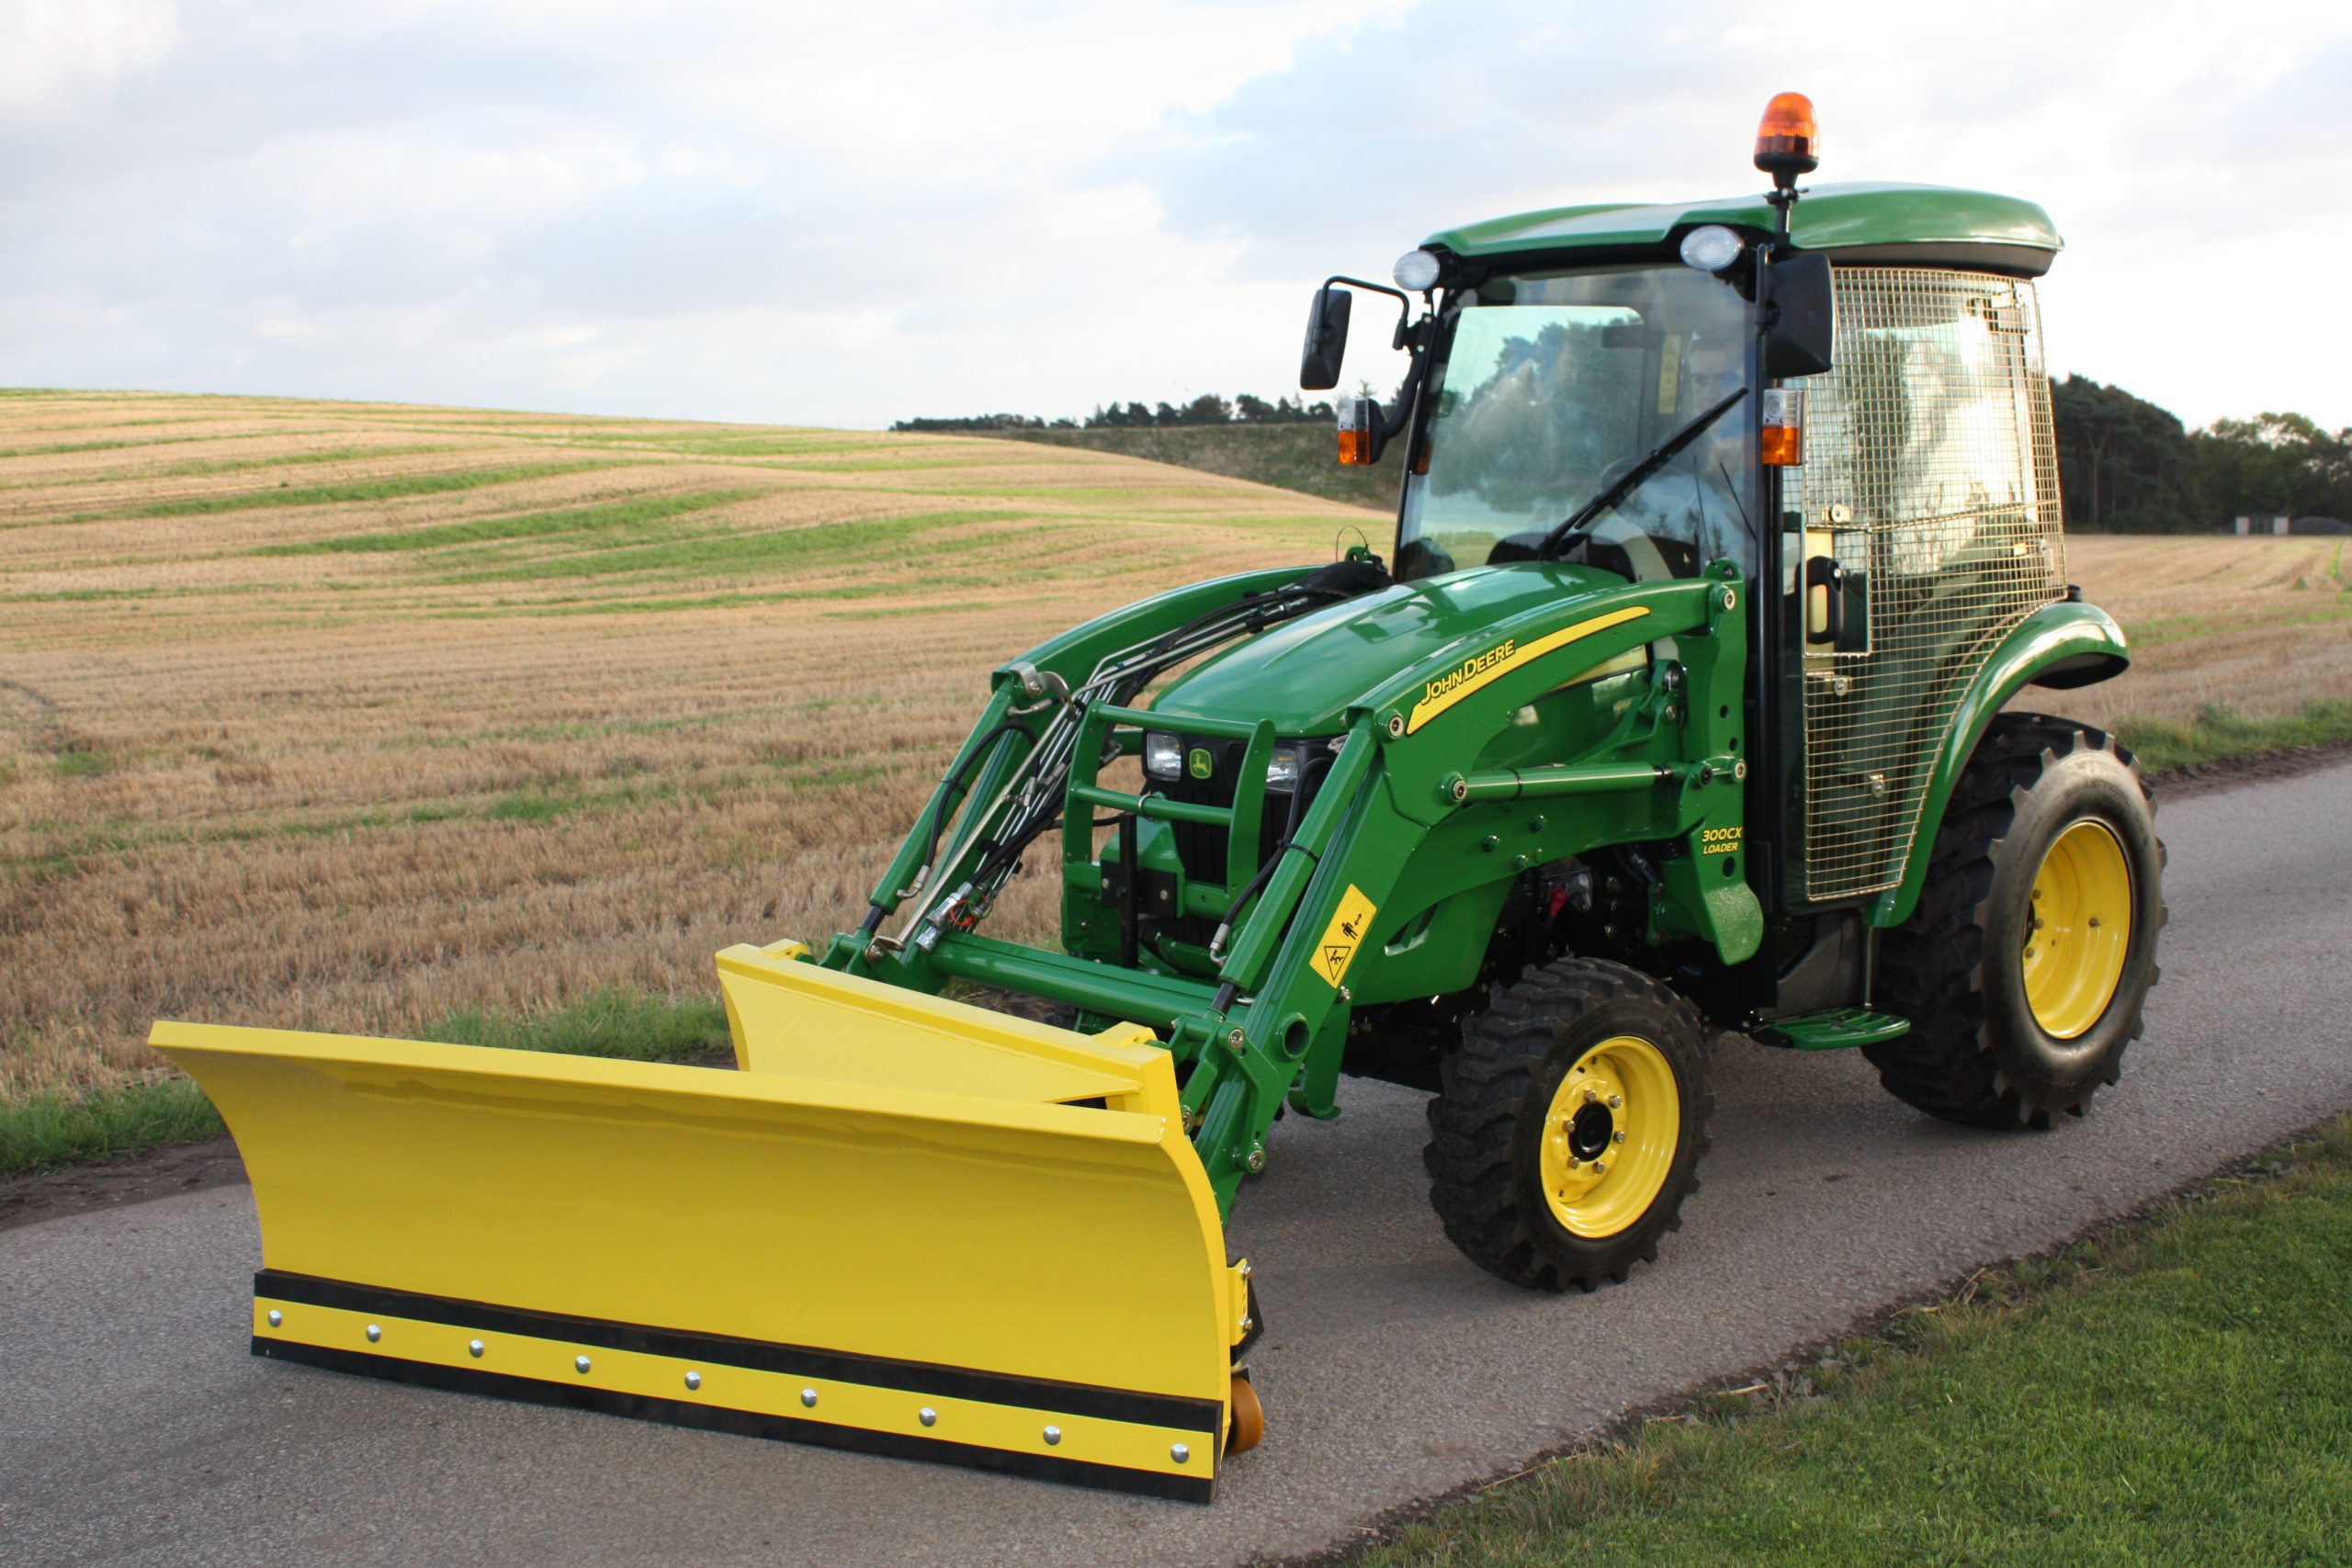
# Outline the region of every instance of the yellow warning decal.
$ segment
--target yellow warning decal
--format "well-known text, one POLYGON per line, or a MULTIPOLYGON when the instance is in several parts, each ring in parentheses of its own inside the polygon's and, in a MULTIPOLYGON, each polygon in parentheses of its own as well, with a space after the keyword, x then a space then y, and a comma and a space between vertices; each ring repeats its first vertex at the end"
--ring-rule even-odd
POLYGON ((1334 988, 1340 987, 1357 950, 1369 934, 1371 924, 1377 908, 1354 885, 1350 885, 1318 942, 1314 961, 1315 968, 1334 988))
POLYGON ((1570 643, 1649 614, 1645 605, 1619 609, 1567 626, 1521 646, 1513 639, 1467 660, 1448 673, 1426 684, 1424 695, 1412 708, 1407 726, 1408 733, 1415 732, 1432 718, 1500 677, 1570 643))

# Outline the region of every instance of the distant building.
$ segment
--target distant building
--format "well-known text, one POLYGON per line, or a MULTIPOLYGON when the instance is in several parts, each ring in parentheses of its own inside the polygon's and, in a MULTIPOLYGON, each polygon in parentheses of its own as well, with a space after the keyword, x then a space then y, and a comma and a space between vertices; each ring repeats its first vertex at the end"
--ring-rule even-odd
POLYGON ((2282 514, 2238 516, 2222 531, 2240 536, 2329 536, 2352 535, 2352 522, 2315 515, 2291 518, 2282 514))

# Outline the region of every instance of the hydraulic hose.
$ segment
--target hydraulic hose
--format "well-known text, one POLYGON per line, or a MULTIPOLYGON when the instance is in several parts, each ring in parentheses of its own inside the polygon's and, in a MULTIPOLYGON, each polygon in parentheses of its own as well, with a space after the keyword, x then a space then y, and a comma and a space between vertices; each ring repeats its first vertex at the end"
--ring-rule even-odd
POLYGON ((1229 935, 1233 922, 1247 901, 1261 891, 1272 875, 1284 853, 1295 847, 1295 837, 1304 815, 1306 798, 1312 793, 1317 776, 1315 769, 1319 762, 1322 775, 1327 775, 1335 758, 1328 752, 1304 767, 1293 793, 1281 841, 1229 903, 1207 949, 1212 961, 1222 962, 1225 942, 1229 935))

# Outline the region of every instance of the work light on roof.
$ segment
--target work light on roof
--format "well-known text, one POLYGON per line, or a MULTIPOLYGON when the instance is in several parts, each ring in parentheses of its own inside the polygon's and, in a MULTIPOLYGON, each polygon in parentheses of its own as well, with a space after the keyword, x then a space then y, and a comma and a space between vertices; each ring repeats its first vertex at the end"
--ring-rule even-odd
POLYGON ((1722 271, 1737 261, 1743 248, 1742 241, 1734 231, 1722 225, 1710 224, 1695 228, 1684 235, 1679 246, 1679 254, 1685 265, 1698 270, 1711 273, 1722 271))
POLYGON ((1435 286, 1440 273, 1440 264, 1437 256, 1423 248, 1408 252, 1398 258, 1393 268, 1394 281, 1399 288, 1411 292, 1426 291, 1435 286))

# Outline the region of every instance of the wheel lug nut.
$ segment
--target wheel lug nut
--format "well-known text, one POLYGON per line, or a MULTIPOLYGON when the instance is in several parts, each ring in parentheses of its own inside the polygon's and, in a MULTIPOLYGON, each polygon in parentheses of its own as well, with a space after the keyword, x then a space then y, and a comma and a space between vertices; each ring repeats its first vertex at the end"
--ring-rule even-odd
POLYGON ((1609 1097, 1608 1103, 1612 1110, 1623 1108, 1623 1100, 1621 1095, 1613 1094, 1609 1097))
POLYGON ((1597 1102, 1600 1098, 1597 1091, 1588 1088, 1584 1092, 1584 1100, 1589 1104, 1597 1102))
POLYGON ((1612 1133, 1612 1143, 1623 1144, 1625 1140, 1626 1135, 1623 1131, 1620 1130, 1612 1133))
POLYGON ((1591 1170, 1596 1176, 1605 1174, 1605 1165, 1600 1161, 1597 1159, 1592 1163, 1591 1170))

